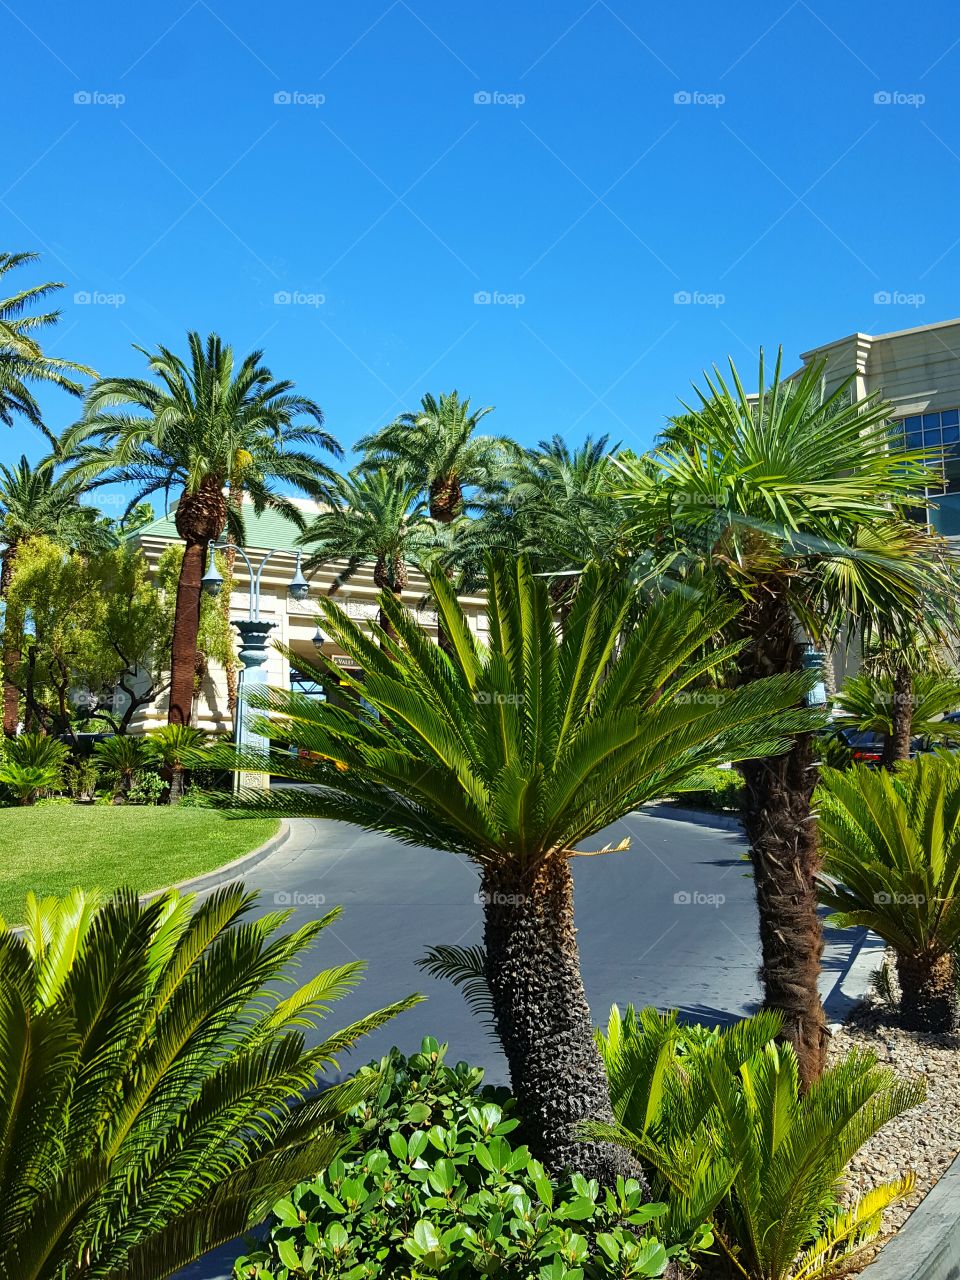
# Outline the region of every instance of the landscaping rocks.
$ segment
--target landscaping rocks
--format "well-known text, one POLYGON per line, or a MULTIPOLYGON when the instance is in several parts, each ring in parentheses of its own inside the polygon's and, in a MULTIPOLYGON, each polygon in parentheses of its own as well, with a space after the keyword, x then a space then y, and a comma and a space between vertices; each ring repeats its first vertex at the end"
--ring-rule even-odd
POLYGON ((911 1168, 917 1174, 917 1184, 912 1196, 884 1211, 882 1236, 859 1262, 863 1267, 904 1223, 960 1152, 960 1038, 956 1035, 931 1035, 905 1032, 895 1025, 895 1015, 888 1004, 876 995, 869 996, 853 1011, 844 1026, 833 1035, 830 1051, 831 1061, 855 1049, 870 1049, 876 1053, 880 1062, 892 1066, 900 1076, 926 1079, 927 1101, 889 1123, 861 1149, 848 1168, 848 1188, 851 1199, 911 1168))

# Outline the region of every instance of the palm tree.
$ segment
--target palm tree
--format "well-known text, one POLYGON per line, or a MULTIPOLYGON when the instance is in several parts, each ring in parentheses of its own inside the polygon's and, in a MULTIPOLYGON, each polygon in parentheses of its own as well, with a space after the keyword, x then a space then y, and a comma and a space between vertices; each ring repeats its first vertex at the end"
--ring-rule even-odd
POLYGON ((203 762, 205 748, 209 745, 208 735, 203 731, 191 726, 176 723, 152 730, 148 735, 150 756, 160 765, 169 785, 168 804, 177 804, 183 797, 187 770, 193 766, 203 762))
POLYGON ((452 543, 450 557, 471 587, 481 581, 484 556, 489 549, 527 553, 537 572, 555 575, 552 588, 556 603, 571 600, 579 572, 590 562, 621 560, 625 551, 622 540, 623 512, 614 495, 614 479, 619 474, 610 457, 619 447, 610 445, 608 435, 594 439, 588 435, 581 445, 571 450, 561 436, 555 435, 549 440, 543 440, 533 449, 517 451, 502 470, 502 491, 477 520, 469 523, 452 543))
MULTIPOLYGON (((91 549, 101 544, 106 536, 95 509, 80 503, 81 488, 75 481, 54 477, 54 458, 46 458, 34 467, 22 456, 15 467, 0 466, 0 601, 7 600, 19 548, 32 537, 46 537, 68 548, 91 549)), ((5 644, 3 652, 3 733, 9 738, 16 733, 19 714, 19 691, 13 681, 13 675, 21 659, 16 647, 5 644)))
MULTIPOLYGON (((703 608, 691 597, 677 593, 653 605, 631 630, 623 629, 634 597, 620 575, 592 567, 585 575, 561 637, 546 587, 522 557, 489 565, 489 648, 476 639, 445 572, 436 567, 429 577, 451 653, 441 651, 390 591, 383 592, 380 605, 397 639, 381 635, 383 649, 330 599, 320 600, 321 622, 365 674, 343 678, 353 707, 313 702, 284 690, 268 690, 257 704, 270 712, 256 726, 281 748, 269 761, 233 760, 233 767, 267 768, 305 786, 241 799, 252 810, 338 818, 413 844, 461 854, 479 868, 484 916, 486 975, 497 1029, 531 1148, 555 1171, 571 1166, 608 1182, 625 1169, 622 1157, 605 1145, 580 1146, 572 1128, 587 1117, 610 1120, 610 1104, 582 982, 573 911, 572 858, 621 851, 629 842, 588 852, 581 845, 645 802, 685 785, 706 765, 784 750, 791 734, 811 724, 811 713, 794 708, 810 680, 801 672, 696 699, 683 691, 702 674, 701 645, 733 616, 730 607, 703 608)), ((335 668, 323 658, 318 680, 335 668)))
POLYGON ((820 900, 836 913, 830 921, 841 927, 866 927, 876 932, 896 953, 904 1026, 921 1031, 950 1032, 956 1027, 958 1000, 955 954, 960 941, 960 771, 953 755, 925 755, 891 773, 858 765, 843 773, 825 768, 818 796, 824 863, 820 900))
MULTIPOLYGON (((405 473, 380 468, 373 470, 360 466, 338 480, 334 504, 314 518, 299 540, 311 553, 307 568, 315 568, 331 560, 346 560, 346 565, 339 572, 330 588, 331 595, 352 579, 362 564, 372 562, 374 582, 379 589, 400 595, 407 585, 409 564, 422 567, 428 554, 436 544, 436 533, 417 485, 408 480, 405 473)), ((380 626, 387 630, 387 620, 381 615, 380 626)))
POLYGON ((204 341, 197 332, 188 334, 189 364, 163 346, 153 354, 139 347, 157 381, 135 378, 101 378, 87 395, 83 419, 65 434, 60 445, 63 455, 72 459, 67 475, 98 484, 114 481, 136 485, 131 507, 155 493, 181 489, 174 520, 186 546, 179 578, 172 642, 169 723, 189 724, 193 699, 202 578, 209 544, 228 527, 236 542, 244 542, 243 496, 248 494, 257 513, 273 507, 302 529, 305 523, 299 508, 272 484, 277 481, 319 500, 329 500, 335 474, 303 445, 340 456, 340 445, 322 429, 323 413, 315 402, 295 393, 291 381, 276 381, 257 350, 237 365, 232 349, 213 333, 204 341))
MULTIPOLYGON (((739 681, 801 669, 807 641, 830 643, 845 627, 855 633, 873 619, 915 618, 940 582, 941 545, 902 513, 920 502, 931 476, 920 454, 892 451, 888 407, 877 400, 852 401, 848 381, 826 396, 822 389, 824 362, 813 363, 793 380, 782 380, 779 353, 772 386, 750 399, 731 361, 731 387, 717 370, 671 438, 649 458, 624 461, 623 496, 631 512, 632 537, 673 572, 689 565, 712 574, 721 593, 746 603, 735 624, 746 644, 738 660, 739 681)), ((811 734, 802 734, 785 755, 744 763, 745 813, 760 919, 765 1004, 784 1014, 784 1034, 795 1046, 805 1086, 818 1076, 824 1065, 827 1031, 817 986, 823 941, 815 896, 819 857, 810 804, 815 780, 811 734)), ((766 388, 761 351, 758 387, 766 388)))
POLYGON ((469 398, 461 400, 455 390, 436 399, 432 394, 424 395, 419 412, 406 413, 379 431, 359 440, 356 447, 369 455, 365 464, 374 467, 401 465, 428 496, 430 517, 440 524, 449 524, 476 503, 463 494, 466 488, 488 491, 497 487, 504 458, 513 446, 501 438, 475 435, 479 422, 494 409, 490 406, 472 412, 469 398))
MULTIPOLYGON (((78 397, 85 388, 72 375, 95 377, 95 372, 85 366, 45 355, 36 338, 40 331, 56 324, 60 317, 60 311, 29 314, 30 307, 63 287, 62 282, 47 282, 21 290, 8 297, 0 298, 0 422, 11 427, 19 414, 54 442, 54 437, 44 424, 40 408, 27 384, 45 382, 78 397)), ((18 253, 0 253, 0 279, 9 272, 38 260, 37 253, 22 252, 18 253)))
POLYGON ((193 911, 194 899, 171 892, 142 905, 131 888, 98 905, 78 891, 63 901, 29 899, 23 936, 0 924, 0 1080, 17 1083, 2 1092, 3 1143, 0 1147, 0 1275, 26 1280, 119 1276, 160 1280, 261 1221, 277 1198, 325 1167, 344 1145, 338 1125, 378 1079, 370 1074, 317 1093, 317 1084, 349 1045, 414 1003, 416 996, 371 1014, 306 1046, 304 1028, 317 1029, 333 1001, 354 987, 364 966, 358 961, 326 970, 305 981, 293 980, 298 963, 339 910, 286 933, 279 932, 291 913, 274 911, 251 919, 256 897, 236 884, 219 889, 193 911))

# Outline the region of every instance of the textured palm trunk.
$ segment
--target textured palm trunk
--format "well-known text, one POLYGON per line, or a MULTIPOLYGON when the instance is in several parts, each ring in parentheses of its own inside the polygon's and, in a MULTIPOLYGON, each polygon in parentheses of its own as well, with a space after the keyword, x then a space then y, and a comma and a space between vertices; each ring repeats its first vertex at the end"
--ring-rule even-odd
POLYGON ((168 803, 174 805, 180 802, 184 795, 185 783, 185 770, 180 766, 173 766, 170 770, 168 803))
POLYGON ((459 477, 455 474, 440 476, 429 487, 429 512, 432 519, 441 524, 449 524, 454 520, 462 505, 462 488, 459 477))
POLYGON ((177 589, 171 656, 171 675, 168 716, 168 723, 187 725, 191 722, 194 697, 196 661, 200 616, 201 582, 207 555, 208 541, 188 541, 185 548, 177 589))
POLYGON ((917 956, 897 955, 897 972, 901 991, 900 1012, 903 1025, 910 1030, 922 1032, 950 1032, 956 1028, 958 1015, 957 975, 953 953, 934 956, 923 955, 917 956))
MULTIPOLYGON (((3 732, 6 737, 12 737, 16 735, 19 719, 19 691, 12 679, 12 674, 19 664, 21 655, 19 649, 12 645, 4 644, 2 656, 3 696, 3 732)), ((13 575, 14 548, 8 547, 0 563, 0 599, 6 601, 13 575)))
MULTIPOLYGON (((429 491, 429 509, 431 517, 439 524, 448 525, 454 521, 462 501, 462 491, 458 478, 454 476, 440 479, 434 482, 429 491)), ((452 656, 454 651, 451 640, 438 620, 438 645, 443 652, 452 656)), ((447 577, 452 578, 452 569, 446 569, 447 577)))
MULTIPOLYGON (((374 569, 374 581, 379 591, 388 590, 399 598, 407 582, 406 565, 401 559, 394 559, 388 563, 387 557, 382 556, 377 559, 374 569)), ((396 633, 382 608, 378 615, 378 624, 383 632, 391 639, 396 639, 396 633)))
POLYGON ((194 494, 183 494, 176 510, 176 527, 186 544, 178 582, 171 652, 171 672, 168 723, 188 725, 191 721, 194 696, 201 599, 201 581, 205 568, 209 545, 222 531, 226 518, 226 504, 220 481, 214 477, 207 477, 194 494))
MULTIPOLYGON (((823 941, 815 884, 820 860, 811 800, 816 781, 812 734, 800 734, 786 754, 740 765, 745 784, 744 822, 753 868, 762 954, 761 974, 765 1006, 784 1015, 783 1037, 796 1049, 802 1084, 806 1088, 820 1076, 825 1065, 828 1034, 818 987, 823 941)), ((775 588, 749 611, 749 642, 740 659, 743 681, 801 669, 801 656, 789 603, 775 588)))
POLYGON ((577 1124, 588 1118, 610 1123, 614 1121, 603 1066, 594 1038, 593 1025, 582 981, 573 910, 573 883, 568 858, 557 854, 530 870, 503 865, 485 873, 483 885, 486 974, 493 1002, 496 1029, 509 1066, 512 1087, 524 1125, 524 1138, 533 1152, 555 1175, 570 1167, 609 1186, 618 1175, 641 1176, 626 1151, 603 1143, 577 1141, 574 1131, 577 1124))
POLYGON ((891 733, 886 735, 881 760, 883 767, 891 770, 899 761, 909 760, 912 735, 913 703, 913 681, 912 672, 906 663, 899 663, 895 670, 893 681, 893 704, 891 710, 891 733))

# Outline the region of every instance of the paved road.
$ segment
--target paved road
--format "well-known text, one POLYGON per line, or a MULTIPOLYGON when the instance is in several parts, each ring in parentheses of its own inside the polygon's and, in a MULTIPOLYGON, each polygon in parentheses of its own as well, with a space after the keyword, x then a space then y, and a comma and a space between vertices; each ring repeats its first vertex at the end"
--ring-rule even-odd
MULTIPOLYGON (((595 847, 631 836, 629 852, 575 861, 576 913, 585 982, 595 1021, 603 1023, 613 1002, 681 1009, 687 1020, 723 1021, 752 1012, 757 1007, 759 948, 753 890, 741 834, 637 813, 605 832, 595 847)), ((490 1081, 506 1081, 504 1059, 451 984, 425 977, 414 965, 428 944, 482 942, 481 909, 476 899, 479 878, 471 865, 456 856, 408 847, 331 821, 297 820, 290 841, 250 872, 248 883, 261 889, 263 910, 295 903, 294 924, 341 903, 344 917, 325 931, 314 955, 319 968, 359 957, 368 961, 367 977, 353 994, 333 1007, 330 1027, 418 990, 429 999, 367 1039, 342 1066, 348 1068, 379 1056, 394 1044, 411 1053, 427 1033, 450 1043, 449 1057, 486 1067, 490 1081)), ((822 983, 825 997, 849 962, 851 938, 829 935, 822 983)), ((183 1280, 211 1280, 228 1274, 233 1251, 227 1251, 225 1265, 209 1260, 183 1274, 183 1280)))

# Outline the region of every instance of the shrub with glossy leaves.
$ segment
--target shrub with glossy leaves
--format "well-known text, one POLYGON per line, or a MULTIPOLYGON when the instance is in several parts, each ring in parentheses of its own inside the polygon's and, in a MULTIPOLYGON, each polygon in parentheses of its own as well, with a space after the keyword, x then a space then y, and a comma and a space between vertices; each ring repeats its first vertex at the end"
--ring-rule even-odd
POLYGON ((562 1183, 552 1181, 524 1146, 514 1146, 510 1136, 518 1124, 511 1100, 501 1091, 481 1090, 482 1072, 461 1063, 451 1069, 444 1062, 445 1048, 429 1038, 409 1061, 395 1050, 374 1069, 384 1075, 381 1090, 353 1112, 351 1134, 357 1153, 334 1162, 325 1172, 276 1203, 269 1236, 264 1244, 236 1261, 236 1280, 290 1280, 302 1276, 359 1280, 429 1274, 462 1279, 495 1274, 505 1280, 536 1276, 548 1280, 581 1280, 586 1277, 657 1277, 667 1268, 668 1250, 651 1232, 665 1206, 647 1203, 637 1181, 619 1179, 616 1188, 601 1192, 596 1182, 577 1175, 562 1183))

